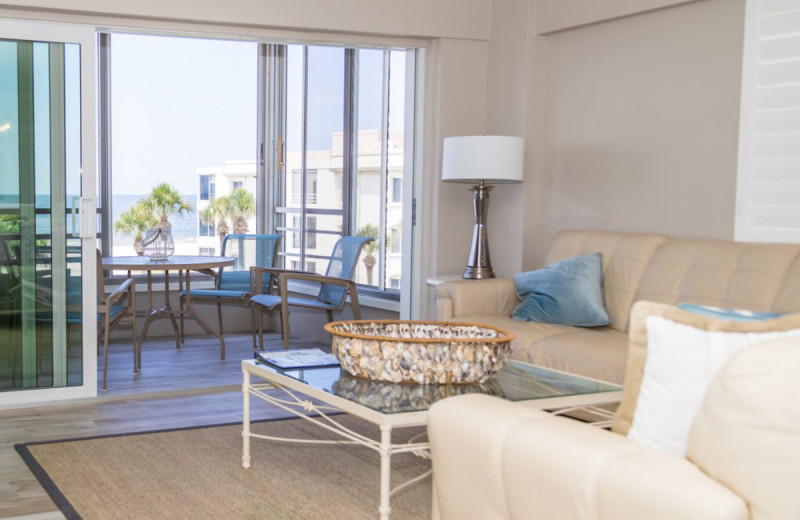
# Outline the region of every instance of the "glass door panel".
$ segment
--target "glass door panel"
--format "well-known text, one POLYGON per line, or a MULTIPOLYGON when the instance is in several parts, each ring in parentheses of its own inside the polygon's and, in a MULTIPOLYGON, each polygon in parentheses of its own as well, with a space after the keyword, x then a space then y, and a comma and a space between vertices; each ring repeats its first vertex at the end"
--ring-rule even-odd
POLYGON ((304 235, 305 270, 325 274, 334 245, 341 235, 343 227, 344 188, 343 163, 345 103, 345 49, 340 47, 307 46, 306 88, 307 106, 305 126, 305 181, 303 187, 305 196, 303 229, 304 235))
POLYGON ((385 86, 386 66, 388 51, 377 49, 358 49, 357 54, 357 76, 358 86, 356 102, 358 116, 355 131, 357 142, 354 183, 356 194, 354 205, 355 229, 357 235, 372 237, 376 240, 366 245, 363 257, 356 271, 356 282, 378 287, 380 278, 379 248, 381 225, 384 213, 382 201, 383 187, 385 182, 383 164, 383 145, 386 121, 386 113, 384 109, 386 91, 385 86))
POLYGON ((340 47, 288 45, 286 65, 286 110, 285 135, 286 157, 284 191, 281 195, 282 204, 278 209, 285 223, 277 229, 286 231, 287 240, 283 242, 286 267, 324 273, 334 244, 342 234, 344 215, 343 151, 345 107, 345 49, 340 47))
POLYGON ((72 43, 62 43, 7 40, 0 42, 0 332, 5 339, 0 344, 0 391, 77 386, 83 385, 81 243, 78 233, 77 214, 81 192, 80 45, 72 43))

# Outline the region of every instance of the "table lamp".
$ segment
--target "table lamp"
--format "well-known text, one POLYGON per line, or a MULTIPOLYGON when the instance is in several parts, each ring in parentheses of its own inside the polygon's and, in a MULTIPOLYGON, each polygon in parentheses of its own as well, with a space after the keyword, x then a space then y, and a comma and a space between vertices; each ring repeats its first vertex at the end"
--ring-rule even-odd
POLYGON ((524 142, 523 138, 504 136, 458 136, 444 139, 442 175, 442 181, 469 183, 475 184, 469 190, 473 192, 474 222, 472 242, 466 269, 463 275, 463 279, 486 279, 495 277, 491 264, 486 225, 489 195, 494 186, 490 184, 523 182, 523 166, 524 142))

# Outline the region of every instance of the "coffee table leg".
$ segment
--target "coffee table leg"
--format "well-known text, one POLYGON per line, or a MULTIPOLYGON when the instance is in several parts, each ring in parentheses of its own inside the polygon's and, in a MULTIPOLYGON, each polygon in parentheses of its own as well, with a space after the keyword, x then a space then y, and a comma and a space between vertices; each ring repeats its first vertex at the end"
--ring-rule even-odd
POLYGON ((391 445, 391 438, 392 426, 381 426, 381 439, 380 454, 381 458, 380 475, 380 501, 379 512, 381 520, 388 520, 391 512, 390 501, 390 483, 391 461, 392 446, 391 445))
POLYGON ((242 386, 243 400, 243 419, 242 442, 242 467, 246 469, 250 468, 250 460, 251 462, 250 452, 250 381, 251 377, 248 371, 243 369, 243 382, 242 386))

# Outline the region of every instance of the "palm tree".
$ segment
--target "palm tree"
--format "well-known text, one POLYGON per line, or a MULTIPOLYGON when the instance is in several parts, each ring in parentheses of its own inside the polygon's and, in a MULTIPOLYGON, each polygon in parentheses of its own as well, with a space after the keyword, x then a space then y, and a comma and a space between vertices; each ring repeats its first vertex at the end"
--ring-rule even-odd
POLYGON ((143 255, 142 241, 143 236, 147 229, 154 227, 158 224, 158 218, 154 215, 150 206, 145 199, 140 199, 137 203, 131 206, 122 213, 120 215, 114 224, 114 230, 119 233, 134 236, 134 249, 139 256, 143 255))
POLYGON ((377 260, 374 255, 379 245, 378 242, 379 232, 378 227, 373 224, 366 224, 358 229, 355 236, 375 238, 375 240, 364 245, 363 249, 364 253, 363 261, 366 268, 367 278, 367 285, 372 285, 373 270, 377 260))
POLYGON ((173 214, 191 213, 192 209, 191 203, 184 199, 177 190, 167 183, 161 183, 153 188, 150 194, 145 200, 145 203, 155 215, 158 219, 158 227, 165 228, 170 228, 171 224, 167 218, 173 214))
POLYGON ((227 203, 228 215, 231 220, 236 233, 248 233, 248 219, 256 213, 256 201, 254 195, 242 188, 236 188, 227 198, 227 203))
POLYGON ((222 206, 225 204, 218 204, 219 201, 225 197, 221 197, 214 200, 209 207, 203 209, 200 213, 200 221, 207 225, 213 225, 216 221, 216 231, 221 243, 230 230, 225 220, 222 206))
POLYGON ((208 224, 217 223, 217 233, 221 242, 229 232, 231 228, 228 224, 229 220, 235 233, 248 233, 248 219, 256 213, 256 201, 254 195, 242 188, 237 188, 230 195, 217 197, 210 206, 201 211, 200 216, 202 222, 208 224))

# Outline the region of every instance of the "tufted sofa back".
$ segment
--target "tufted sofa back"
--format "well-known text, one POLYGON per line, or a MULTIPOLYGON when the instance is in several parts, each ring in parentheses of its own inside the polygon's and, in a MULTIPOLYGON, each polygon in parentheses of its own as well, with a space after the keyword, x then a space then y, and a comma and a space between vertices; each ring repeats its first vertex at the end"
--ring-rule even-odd
MULTIPOLYGON (((792 299, 784 287, 787 275, 798 260, 800 246, 785 244, 761 244, 719 241, 683 240, 670 240, 662 245, 651 260, 640 281, 636 299, 673 304, 685 302, 729 308, 743 308, 761 311, 773 311, 780 295, 784 301, 792 299)), ((794 286, 796 304, 800 302, 800 282, 794 286)), ((796 306, 788 310, 799 310, 796 306)))
POLYGON ((800 244, 763 244, 723 241, 671 239, 661 235, 616 232, 567 230, 556 233, 549 244, 545 259, 545 266, 569 258, 599 251, 603 254, 604 295, 606 308, 611 319, 610 327, 621 332, 627 332, 630 309, 635 301, 646 300, 671 304, 686 302, 730 308, 742 308, 764 311, 783 312, 800 311, 800 244))

